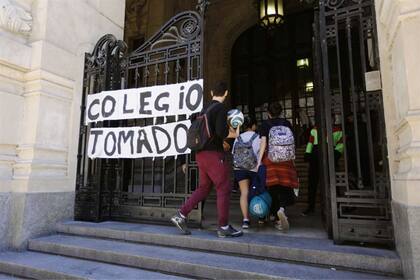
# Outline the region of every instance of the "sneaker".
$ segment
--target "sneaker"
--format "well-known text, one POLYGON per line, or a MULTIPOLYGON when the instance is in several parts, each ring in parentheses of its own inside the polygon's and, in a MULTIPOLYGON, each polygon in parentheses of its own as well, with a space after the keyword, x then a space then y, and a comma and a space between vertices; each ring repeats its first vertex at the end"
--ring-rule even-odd
POLYGON ((235 229, 230 225, 229 225, 227 229, 223 229, 222 227, 219 227, 217 231, 217 234, 219 238, 232 237, 238 237, 243 235, 243 232, 235 229))
POLYGON ((284 208, 282 207, 278 210, 277 215, 279 219, 279 222, 283 231, 288 231, 289 229, 289 223, 287 217, 284 212, 284 208))
POLYGON ((191 233, 187 227, 186 220, 186 219, 182 217, 179 211, 170 219, 171 222, 181 230, 184 235, 188 235, 191 234, 191 233))
POLYGON ((265 219, 263 218, 259 218, 258 221, 259 226, 260 225, 264 225, 265 223, 265 219))
POLYGON ((248 229, 250 226, 250 221, 248 220, 243 220, 242 227, 244 229, 248 229))
POLYGON ((274 223, 274 227, 280 231, 283 231, 283 228, 280 222, 281 221, 277 221, 274 223))

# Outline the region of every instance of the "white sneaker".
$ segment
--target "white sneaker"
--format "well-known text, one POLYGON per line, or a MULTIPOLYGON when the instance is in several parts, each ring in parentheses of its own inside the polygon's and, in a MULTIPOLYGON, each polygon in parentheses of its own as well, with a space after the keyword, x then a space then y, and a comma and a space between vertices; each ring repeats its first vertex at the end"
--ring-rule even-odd
POLYGON ((283 231, 288 231, 289 229, 289 224, 288 219, 284 212, 284 208, 282 207, 278 210, 277 215, 279 219, 279 222, 283 231))
POLYGON ((280 222, 281 221, 277 221, 274 223, 274 227, 280 231, 283 231, 283 228, 280 222))

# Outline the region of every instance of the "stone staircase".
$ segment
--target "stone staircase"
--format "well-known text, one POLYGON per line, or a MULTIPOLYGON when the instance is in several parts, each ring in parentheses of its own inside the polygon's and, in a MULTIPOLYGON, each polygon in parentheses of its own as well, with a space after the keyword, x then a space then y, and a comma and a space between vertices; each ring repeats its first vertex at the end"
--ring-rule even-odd
POLYGON ((17 277, 40 279, 170 279, 184 278, 217 279, 384 279, 401 277, 401 262, 395 252, 389 250, 349 246, 338 246, 328 239, 297 238, 284 235, 277 235, 249 233, 240 238, 230 239, 218 239, 213 231, 193 230, 191 237, 180 235, 176 227, 115 222, 92 223, 82 222, 67 222, 58 225, 56 234, 30 240, 27 252, 0 252, 0 272, 17 277))

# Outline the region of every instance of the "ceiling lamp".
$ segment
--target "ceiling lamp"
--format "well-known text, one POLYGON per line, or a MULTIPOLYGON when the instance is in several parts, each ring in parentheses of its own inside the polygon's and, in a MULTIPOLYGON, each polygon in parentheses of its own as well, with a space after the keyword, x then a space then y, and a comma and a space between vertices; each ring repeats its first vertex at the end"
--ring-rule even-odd
POLYGON ((283 0, 258 0, 259 15, 259 19, 260 25, 266 28, 270 29, 278 26, 284 22, 283 0))

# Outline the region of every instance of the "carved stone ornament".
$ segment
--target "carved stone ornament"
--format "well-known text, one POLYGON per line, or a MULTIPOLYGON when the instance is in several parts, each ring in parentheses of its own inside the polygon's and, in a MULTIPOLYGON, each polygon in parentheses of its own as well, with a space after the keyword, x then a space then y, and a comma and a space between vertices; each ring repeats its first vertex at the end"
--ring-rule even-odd
POLYGON ((22 8, 14 4, 12 4, 10 0, 0 0, 0 28, 2 28, 15 33, 30 34, 32 27, 32 17, 30 13, 26 11, 22 8))

